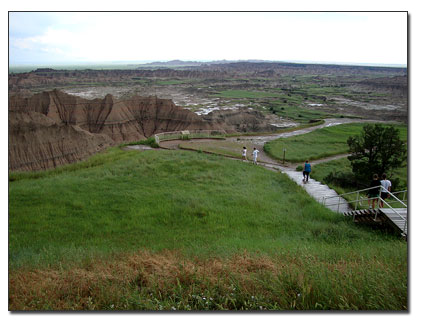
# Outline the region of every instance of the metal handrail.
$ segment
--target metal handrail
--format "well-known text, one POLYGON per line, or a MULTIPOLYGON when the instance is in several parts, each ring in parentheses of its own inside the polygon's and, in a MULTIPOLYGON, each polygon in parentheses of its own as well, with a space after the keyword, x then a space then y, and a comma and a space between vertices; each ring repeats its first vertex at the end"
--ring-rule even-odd
POLYGON ((401 190, 403 191, 390 192, 393 194, 404 193, 404 194, 409 190, 401 190))
MULTIPOLYGON (((334 204, 326 204, 326 200, 328 199, 335 198, 342 198, 346 195, 354 194, 358 194, 356 200, 346 200, 347 204, 353 203, 357 203, 362 201, 362 199, 358 199, 358 197, 359 193, 373 189, 379 188, 379 195, 376 197, 368 198, 368 200, 378 199, 382 200, 380 196, 380 194, 383 188, 392 198, 393 198, 398 202, 405 207, 407 207, 407 204, 406 204, 398 198, 396 196, 381 185, 369 188, 359 190, 351 192, 344 193, 340 195, 331 196, 325 197, 322 198, 321 203, 327 206, 333 206, 338 205, 339 207, 339 202, 334 204)), ((407 189, 402 191, 394 192, 396 193, 407 192, 407 189)), ((384 201, 382 202, 386 203, 388 202, 384 201)), ((356 210, 356 205, 355 208, 356 210)))
MULTIPOLYGON (((322 199, 322 204, 323 202, 324 204, 327 199, 343 197, 346 195, 353 194, 359 194, 359 193, 373 189, 379 188, 380 190, 383 189, 391 196, 396 199, 397 202, 399 202, 406 207, 408 206, 394 195, 396 193, 408 192, 405 190, 399 191, 392 193, 385 188, 381 185, 377 186, 369 188, 359 190, 345 193, 339 195, 324 197, 322 199)), ((363 200, 355 200, 347 201, 347 203, 361 202, 363 200)), ((378 197, 367 198, 369 199, 373 199, 380 198, 380 196, 376 196, 378 197)))
MULTIPOLYGON (((406 207, 408 206, 400 200, 392 193, 384 187, 381 185, 380 187, 382 192, 382 190, 383 188, 386 192, 383 193, 387 193, 394 198, 400 203, 406 207)), ((385 202, 386 204, 386 201, 382 201, 385 202)), ((381 200, 383 200, 382 198, 381 200)))
POLYGON ((341 197, 345 195, 354 194, 358 192, 361 192, 366 191, 372 189, 379 188, 382 186, 374 186, 374 187, 363 189, 356 191, 349 192, 341 194, 342 195, 338 195, 326 197, 323 197, 327 199, 341 197))
MULTIPOLYGON (((349 200, 351 201, 346 200, 346 203, 350 204, 355 203, 355 212, 357 209, 357 204, 363 200, 358 198, 360 193, 369 190, 379 188, 379 195, 376 197, 368 198, 368 200, 378 199, 378 207, 380 207, 380 203, 382 202, 388 206, 392 210, 405 222, 404 229, 402 230, 404 233, 407 226, 408 220, 387 202, 383 199, 381 197, 382 190, 390 195, 396 201, 394 202, 400 203, 403 207, 407 208, 407 204, 405 203, 396 196, 394 194, 404 193, 404 197, 407 190, 398 191, 393 193, 391 192, 381 185, 356 191, 344 193, 340 195, 325 197, 322 198, 322 203, 328 207, 338 205, 338 212, 339 210, 339 202, 342 196, 353 194, 357 194, 356 200, 349 200), (330 204, 326 204, 326 200, 331 198, 339 198, 338 203, 330 204)), ((377 218, 378 212, 377 210, 375 214, 375 219, 377 218)))
POLYGON ((165 141, 175 139, 179 139, 182 135, 187 135, 187 138, 194 136, 195 137, 199 137, 200 135, 204 135, 205 137, 209 136, 220 135, 224 135, 227 133, 223 130, 186 130, 182 131, 174 131, 158 133, 154 135, 156 143, 159 144, 161 140, 165 141))

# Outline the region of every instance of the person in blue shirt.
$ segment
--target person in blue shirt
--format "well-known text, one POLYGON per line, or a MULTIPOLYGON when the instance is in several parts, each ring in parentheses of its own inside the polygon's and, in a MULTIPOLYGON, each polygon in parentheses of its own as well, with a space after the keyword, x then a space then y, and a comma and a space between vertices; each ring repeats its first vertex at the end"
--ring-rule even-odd
POLYGON ((311 172, 311 165, 308 161, 307 159, 305 163, 304 162, 303 177, 303 181, 304 183, 308 182, 309 176, 309 175, 311 172))

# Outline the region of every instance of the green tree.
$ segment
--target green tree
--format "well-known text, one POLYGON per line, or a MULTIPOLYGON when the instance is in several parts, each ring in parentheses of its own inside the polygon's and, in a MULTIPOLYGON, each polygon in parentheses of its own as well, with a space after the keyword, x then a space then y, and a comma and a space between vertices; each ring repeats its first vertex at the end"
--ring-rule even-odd
POLYGON ((406 160, 407 156, 407 149, 405 143, 400 139, 399 130, 391 126, 384 127, 382 124, 366 124, 359 136, 349 137, 347 141, 349 148, 350 155, 348 158, 351 164, 352 170, 358 182, 365 182, 371 179, 371 176, 376 172, 380 177, 383 172, 388 174, 391 170, 402 166, 406 160))

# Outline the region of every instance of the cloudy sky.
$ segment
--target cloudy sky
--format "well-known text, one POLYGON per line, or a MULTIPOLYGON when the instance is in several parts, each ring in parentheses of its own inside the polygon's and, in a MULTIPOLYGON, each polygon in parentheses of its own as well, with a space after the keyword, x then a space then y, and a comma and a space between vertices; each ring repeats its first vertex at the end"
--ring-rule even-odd
POLYGON ((77 12, 9 12, 9 64, 88 62, 179 60, 235 60, 258 59, 266 60, 386 64, 407 65, 407 12, 401 12, 243 12, 77 12))

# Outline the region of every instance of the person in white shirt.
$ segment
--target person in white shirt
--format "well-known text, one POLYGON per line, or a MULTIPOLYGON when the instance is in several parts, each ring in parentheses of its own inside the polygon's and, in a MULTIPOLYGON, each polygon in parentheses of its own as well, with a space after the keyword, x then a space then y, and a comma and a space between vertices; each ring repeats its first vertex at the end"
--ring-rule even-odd
POLYGON ((259 151, 255 148, 254 147, 253 154, 253 163, 257 165, 257 158, 259 151))
POLYGON ((247 149, 244 145, 242 152, 242 160, 248 161, 247 156, 247 149))
MULTIPOLYGON (((380 182, 383 187, 381 190, 381 197, 384 201, 385 200, 389 197, 389 193, 387 191, 391 192, 391 187, 392 185, 390 181, 386 179, 388 178, 387 177, 385 173, 382 174, 382 179, 380 182)), ((384 203, 383 201, 382 201, 380 201, 380 207, 382 207, 383 209, 384 203)))

